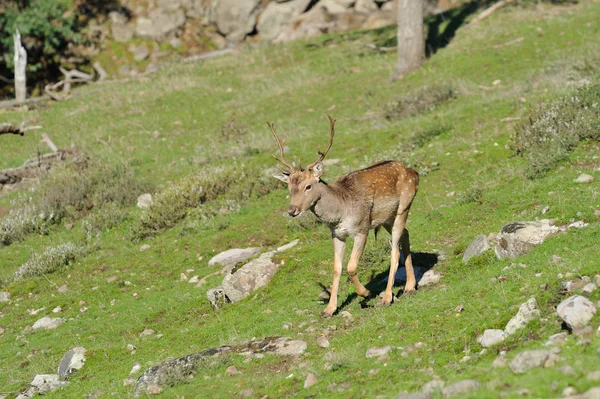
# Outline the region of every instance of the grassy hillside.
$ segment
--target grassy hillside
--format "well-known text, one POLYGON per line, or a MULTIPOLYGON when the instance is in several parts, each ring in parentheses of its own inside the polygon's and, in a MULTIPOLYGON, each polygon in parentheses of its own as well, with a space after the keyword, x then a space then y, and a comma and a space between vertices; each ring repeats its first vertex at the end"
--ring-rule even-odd
MULTIPOLYGON (((88 158, 55 170, 38 183, 0 196, 0 221, 34 220, 0 247, 0 291, 11 292, 10 302, 0 304, 0 395, 22 392, 36 374, 53 373, 64 353, 77 345, 86 347, 88 360, 66 388, 46 395, 50 398, 80 398, 101 390, 103 397, 132 397, 132 387, 123 385, 134 363, 146 368, 161 361, 219 345, 241 344, 255 337, 289 336, 307 341, 308 353, 299 360, 268 356, 248 362, 235 354, 204 365, 194 379, 163 392, 162 397, 237 397, 242 389, 253 389, 253 397, 396 397, 400 390, 414 392, 437 375, 448 384, 471 377, 483 385, 472 397, 518 396, 523 388, 533 397, 559 397, 567 385, 582 393, 595 384, 584 377, 598 367, 598 333, 582 346, 571 336, 556 367, 535 369, 522 376, 490 365, 501 350, 511 359, 523 349, 541 348, 549 336, 562 330, 554 308, 562 299, 559 275, 592 276, 599 271, 600 217, 598 140, 583 141, 547 171, 532 176, 528 160, 511 150, 516 126, 549 101, 568 96, 584 82, 600 84, 598 1, 585 1, 576 5, 505 8, 469 30, 459 30, 450 44, 433 55, 419 72, 393 84, 389 80, 395 66, 395 54, 375 52, 368 44, 389 45, 395 34, 393 28, 324 37, 282 45, 244 49, 240 54, 192 64, 167 64, 155 75, 82 87, 73 99, 36 110, 0 113, 2 121, 41 125, 59 147, 74 145, 88 158), (340 288, 340 311, 350 311, 353 322, 339 315, 322 321, 319 291, 331 284, 333 251, 328 230, 307 216, 295 221, 286 216, 287 190, 267 173, 277 164, 271 156, 277 147, 264 121, 272 121, 290 148, 288 159, 311 163, 328 138, 327 112, 337 119, 335 144, 327 157, 341 162, 325 167, 325 181, 378 160, 394 158, 421 171, 421 185, 408 221, 413 251, 440 256, 435 268, 443 274, 442 281, 382 308, 376 299, 361 302, 344 276, 340 288), (180 274, 203 277, 218 270, 206 264, 212 256, 228 248, 251 246, 276 247, 298 238, 301 245, 277 256, 284 263, 268 286, 241 302, 214 311, 206 299, 206 290, 220 284, 221 276, 210 277, 201 288, 180 279, 180 274), (550 217, 562 224, 581 219, 590 225, 553 237, 516 261, 498 260, 490 252, 463 265, 462 254, 475 235, 499 231, 507 222, 550 217), (476 338, 487 328, 502 328, 529 297, 536 297, 543 317, 481 355, 476 338), (67 319, 58 329, 30 331, 27 327, 44 315, 67 319), (145 191, 153 192, 162 204, 146 212, 134 207, 135 197, 145 191), (389 345, 397 347, 384 362, 365 358, 366 349, 389 345), (63 256, 42 254, 69 242, 76 249, 63 256), (14 273, 25 263, 35 275, 13 281, 14 273), (583 171, 596 177, 592 184, 573 183, 583 171), (307 374, 314 374, 319 382, 307 390, 302 387, 307 374), (320 335, 327 335, 332 347, 323 350, 315 342, 320 335), (234 364, 242 373, 229 378, 224 371, 234 364), (574 375, 559 371, 564 363, 574 368, 574 375), (139 336, 146 329, 156 330, 155 335, 139 336)), ((44 149, 37 130, 22 137, 0 136, 0 168, 15 167, 44 149)), ((375 241, 371 235, 358 271, 363 283, 372 288, 390 266, 386 232, 375 241)), ((596 304, 600 297, 596 290, 588 296, 596 304)), ((600 322, 597 315, 591 322, 595 332, 600 322)))

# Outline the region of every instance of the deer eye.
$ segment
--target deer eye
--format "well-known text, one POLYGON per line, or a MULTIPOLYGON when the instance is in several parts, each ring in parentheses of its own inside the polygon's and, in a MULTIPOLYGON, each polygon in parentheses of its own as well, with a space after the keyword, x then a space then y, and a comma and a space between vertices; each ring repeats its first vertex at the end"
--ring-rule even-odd
POLYGON ((311 185, 307 185, 305 188, 305 192, 306 191, 310 190, 312 186, 311 185))

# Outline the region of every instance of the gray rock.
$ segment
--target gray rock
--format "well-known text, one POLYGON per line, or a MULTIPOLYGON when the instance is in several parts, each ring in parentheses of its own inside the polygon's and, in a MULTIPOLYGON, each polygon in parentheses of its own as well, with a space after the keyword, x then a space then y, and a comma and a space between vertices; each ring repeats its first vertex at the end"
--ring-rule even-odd
POLYGON ((135 62, 140 62, 148 58, 150 54, 150 52, 147 46, 143 44, 136 46, 135 47, 132 52, 134 57, 135 62))
POLYGON ((509 366, 512 371, 517 374, 521 374, 533 368, 539 367, 543 367, 551 356, 551 352, 547 350, 525 350, 517 355, 511 362, 509 366))
POLYGON ((375 11, 379 10, 378 9, 377 5, 374 0, 356 0, 356 2, 354 6, 354 8, 357 12, 364 13, 369 13, 375 11))
POLYGON ((593 176, 588 174, 583 173, 574 180, 574 182, 579 183, 590 183, 594 181, 594 177, 593 176))
POLYGON ((589 380, 594 381, 600 381, 600 370, 595 370, 597 371, 593 371, 587 374, 586 378, 589 380))
POLYGON ((270 41, 276 39, 281 32, 281 26, 289 22, 295 10, 295 1, 288 1, 290 2, 280 3, 272 2, 268 4, 264 11, 260 15, 260 17, 256 27, 261 39, 270 41))
POLYGON ((483 335, 479 336, 476 340, 484 347, 490 347, 497 344, 497 343, 501 342, 506 338, 506 334, 503 330, 495 329, 488 329, 484 331, 483 335))
MULTIPOLYGON (((110 30, 112 38, 117 42, 126 42, 132 39, 134 35, 135 31, 133 27, 127 23, 126 16, 124 22, 120 20, 116 21, 116 22, 111 19, 110 30)), ((122 15, 116 12, 112 12, 109 14, 115 14, 122 15)))
POLYGON ((566 340, 568 336, 568 332, 562 332, 553 335, 549 337, 547 342, 543 345, 545 346, 549 346, 562 345, 566 343, 566 340))
POLYGON ((467 263, 469 259, 473 257, 478 256, 482 254, 490 248, 490 246, 486 236, 482 234, 476 237, 467 248, 463 256, 463 263, 467 263))
POLYGON ((144 17, 138 17, 136 21, 135 33, 139 36, 146 39, 161 41, 174 37, 176 32, 184 26, 186 20, 185 13, 182 9, 170 10, 163 8, 157 8, 149 12, 148 18, 144 17))
POLYGON ((262 248, 260 247, 251 247, 242 249, 238 248, 230 249, 226 251, 219 253, 209 260, 208 265, 211 266, 219 265, 224 266, 232 266, 237 264, 257 255, 261 252, 262 248))
POLYGON ((587 294, 591 293, 597 289, 597 288, 596 284, 592 283, 588 283, 582 288, 582 292, 587 293, 587 294))
POLYGON ((137 207, 143 209, 149 208, 152 205, 153 201, 152 195, 148 193, 146 193, 140 195, 137 200, 137 207))
POLYGON ((448 397, 460 394, 465 394, 476 389, 479 389, 481 385, 478 381, 472 380, 463 380, 448 386, 443 389, 442 393, 444 397, 448 397))
POLYGON ((557 307, 557 313, 569 327, 573 329, 578 328, 585 327, 597 312, 597 310, 593 303, 586 298, 578 295, 575 295, 561 302, 557 307))
POLYGON ((248 0, 244 1, 234 0, 219 0, 211 13, 211 19, 219 32, 226 37, 229 42, 238 42, 244 39, 246 35, 253 31, 256 25, 256 22, 260 9, 261 0, 248 0))
POLYGON ((318 381, 317 379, 313 374, 309 373, 304 383, 304 389, 307 389, 316 384, 318 381))
POLYGON ((226 296, 222 286, 219 286, 208 290, 206 295, 210 303, 214 308, 219 309, 225 304, 229 302, 226 296))
POLYGON ((377 347, 371 348, 366 351, 366 358, 377 357, 388 354, 393 349, 392 346, 387 345, 389 346, 381 347, 377 347))
POLYGON ((59 381, 59 378, 57 374, 39 374, 34 377, 30 384, 33 389, 28 390, 27 393, 32 393, 33 395, 25 395, 31 397, 37 393, 42 394, 51 392, 69 383, 63 381, 59 381))
POLYGON ((86 360, 85 354, 86 350, 84 347, 76 347, 66 352, 64 356, 60 363, 58 367, 58 374, 60 381, 66 378, 69 373, 70 375, 73 371, 81 369, 83 367, 86 360))
POLYGON ((8 302, 10 298, 10 293, 8 292, 0 292, 0 303, 4 302, 8 302))
POLYGON ((515 258, 527 252, 533 248, 543 243, 545 239, 558 233, 560 229, 554 225, 554 221, 549 219, 544 219, 538 221, 512 222, 503 226, 497 237, 498 242, 495 247, 495 253, 498 259, 507 258, 515 258))
POLYGON ((177 385, 187 381, 197 370, 199 364, 207 359, 224 354, 231 353, 255 354, 262 353, 271 353, 286 356, 298 356, 304 353, 307 348, 306 342, 299 340, 293 340, 286 338, 273 337, 262 340, 251 341, 242 345, 236 346, 223 346, 216 348, 212 348, 175 359, 167 360, 145 371, 136 381, 134 385, 134 396, 138 397, 158 388, 162 391, 163 388, 177 385))
POLYGON ((292 248, 298 244, 299 242, 299 240, 297 239, 295 240, 294 240, 289 243, 279 247, 275 250, 278 252, 282 252, 292 248))
POLYGON ((65 321, 64 318, 53 318, 46 316, 36 321, 32 327, 33 330, 42 329, 40 328, 47 329, 52 329, 56 328, 60 325, 65 321))
POLYGON ((595 387, 590 389, 584 393, 574 395, 565 397, 564 399, 600 399, 600 387, 595 387))
POLYGON ((271 279, 278 269, 279 265, 274 263, 271 258, 275 252, 269 252, 263 254, 258 258, 248 263, 236 270, 235 269, 226 275, 222 283, 223 291, 230 302, 234 303, 243 299, 255 290, 265 286, 271 279))
POLYGON ((330 347, 330 344, 328 340, 325 336, 319 336, 316 340, 317 345, 322 348, 326 348, 330 347))
POLYGON ((432 269, 426 271, 418 282, 418 286, 422 287, 428 285, 435 284, 439 282, 442 276, 441 273, 436 270, 432 269))
POLYGON ((431 393, 420 392, 410 393, 404 392, 400 392, 397 398, 400 399, 432 399, 432 397, 431 393))
POLYGON ((426 393, 433 393, 439 391, 440 391, 444 388, 445 384, 445 382, 437 378, 434 378, 434 379, 428 382, 422 386, 421 391, 421 392, 426 393))
POLYGON ((537 307, 537 303, 534 297, 532 297, 526 302, 521 305, 517 314, 510 319, 505 328, 505 332, 508 336, 514 334, 517 330, 522 328, 526 326, 530 321, 540 318, 540 312, 537 307))

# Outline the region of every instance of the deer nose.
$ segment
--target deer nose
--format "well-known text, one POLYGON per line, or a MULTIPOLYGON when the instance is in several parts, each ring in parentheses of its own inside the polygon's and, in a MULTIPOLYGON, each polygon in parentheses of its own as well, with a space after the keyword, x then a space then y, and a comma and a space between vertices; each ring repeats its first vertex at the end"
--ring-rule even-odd
POLYGON ((290 205, 288 209, 288 214, 293 217, 297 216, 299 212, 297 208, 294 205, 290 205))

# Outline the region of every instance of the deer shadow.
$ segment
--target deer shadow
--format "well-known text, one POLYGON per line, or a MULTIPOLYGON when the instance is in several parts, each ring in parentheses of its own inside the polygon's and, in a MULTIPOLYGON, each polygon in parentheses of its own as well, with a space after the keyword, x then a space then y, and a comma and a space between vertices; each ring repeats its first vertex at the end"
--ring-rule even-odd
MULTIPOLYGON (((419 282, 425 273, 437 265, 439 261, 439 255, 434 253, 417 252, 413 252, 412 255, 414 274, 417 281, 417 291, 419 286, 419 282)), ((361 298, 360 306, 364 308, 372 307, 376 306, 371 303, 371 299, 376 298, 381 292, 385 290, 389 276, 389 269, 385 271, 371 276, 370 281, 364 286, 371 292, 371 296, 367 298, 361 298)), ((402 253, 398 270, 396 273, 394 286, 403 285, 406 280, 406 270, 404 266, 404 257, 402 253)), ((336 314, 338 313, 359 297, 354 291, 347 296, 345 300, 339 305, 336 314)), ((404 293, 401 287, 395 297, 399 297, 404 293)), ((322 284, 319 285, 326 291, 329 292, 329 289, 322 284)))

